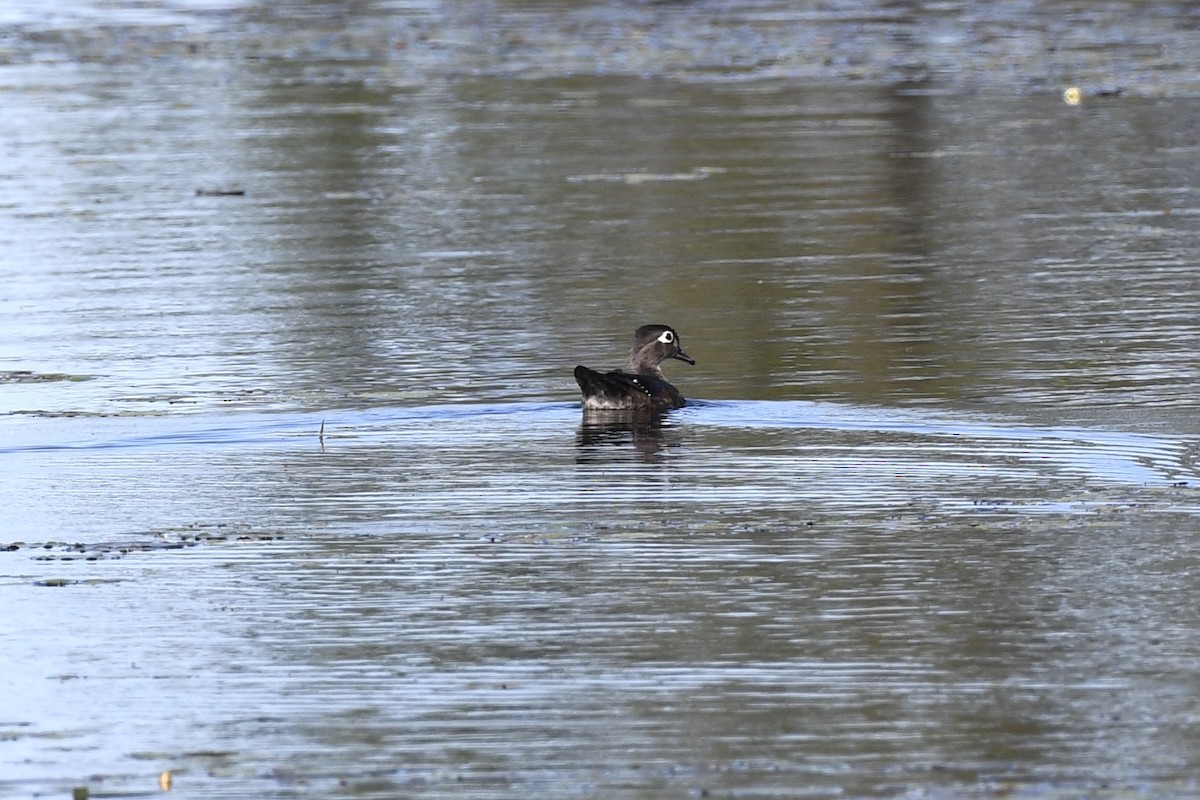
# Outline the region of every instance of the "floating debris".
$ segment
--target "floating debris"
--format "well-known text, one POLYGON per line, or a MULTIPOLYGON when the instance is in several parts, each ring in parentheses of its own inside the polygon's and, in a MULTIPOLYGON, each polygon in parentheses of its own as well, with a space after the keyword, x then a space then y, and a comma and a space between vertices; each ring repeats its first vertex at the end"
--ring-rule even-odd
POLYGON ((95 376, 60 373, 38 373, 28 370, 9 370, 0 372, 0 383, 42 383, 72 381, 85 381, 90 380, 95 376))
POLYGON ((213 189, 197 188, 195 191, 196 196, 209 197, 241 197, 246 195, 245 189, 213 189))
POLYGON ((724 173, 726 169, 719 167, 702 166, 686 172, 670 173, 637 172, 617 173, 599 173, 568 176, 568 183, 624 183, 630 185, 639 185, 649 183, 693 181, 708 179, 712 175, 724 173))
MULTIPOLYGON (((0 545, 0 552, 14 552, 24 550, 38 550, 50 553, 33 556, 36 561, 60 561, 118 559, 131 553, 185 549, 205 545, 234 542, 266 542, 284 539, 280 532, 256 532, 236 526, 230 529, 218 525, 215 530, 171 530, 148 532, 141 537, 112 541, 89 543, 53 541, 37 542, 18 541, 0 545)), ((47 583, 43 585, 67 585, 54 583, 47 583)))

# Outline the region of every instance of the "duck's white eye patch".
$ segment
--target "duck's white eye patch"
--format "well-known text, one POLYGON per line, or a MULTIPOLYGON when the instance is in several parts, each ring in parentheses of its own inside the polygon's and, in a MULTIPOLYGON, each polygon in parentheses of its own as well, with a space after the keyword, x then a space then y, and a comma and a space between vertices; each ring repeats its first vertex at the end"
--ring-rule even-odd
POLYGON ((667 344, 671 344, 674 340, 674 336, 672 332, 668 330, 663 332, 658 338, 658 341, 667 344))

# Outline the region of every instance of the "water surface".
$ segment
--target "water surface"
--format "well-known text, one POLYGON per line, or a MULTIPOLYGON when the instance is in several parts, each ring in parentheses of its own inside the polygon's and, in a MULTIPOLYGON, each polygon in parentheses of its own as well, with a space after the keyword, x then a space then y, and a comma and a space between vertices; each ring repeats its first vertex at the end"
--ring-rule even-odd
POLYGON ((1197 93, 1184 53, 1191 10, 1172 4, 1113 17, 1066 2, 1034 10, 698 4, 494 6, 471 12, 433 4, 369 3, 352 8, 232 4, 90 7, 56 17, 18 4, 3 19, 0 215, 0 599, 0 794, 152 794, 165 778, 186 796, 673 797, 1192 797, 1197 791, 1197 454, 1197 93), (667 368, 692 403, 654 427, 584 424, 570 375, 575 363, 619 367, 634 326, 661 321, 677 327, 698 365, 667 368), (1084 87, 1082 104, 1064 103, 1065 85, 1084 87))

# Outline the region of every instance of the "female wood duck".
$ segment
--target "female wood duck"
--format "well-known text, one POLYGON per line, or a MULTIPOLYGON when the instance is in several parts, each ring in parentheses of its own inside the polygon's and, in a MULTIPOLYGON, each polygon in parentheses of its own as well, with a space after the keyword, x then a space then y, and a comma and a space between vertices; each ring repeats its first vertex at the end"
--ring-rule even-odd
POLYGON ((582 392, 582 405, 585 410, 629 410, 660 411, 684 407, 687 403, 678 390, 666 380, 660 366, 663 361, 673 358, 694 365, 695 361, 682 350, 679 335, 668 325, 643 325, 635 332, 629 371, 619 370, 601 373, 583 366, 576 366, 574 374, 582 392))

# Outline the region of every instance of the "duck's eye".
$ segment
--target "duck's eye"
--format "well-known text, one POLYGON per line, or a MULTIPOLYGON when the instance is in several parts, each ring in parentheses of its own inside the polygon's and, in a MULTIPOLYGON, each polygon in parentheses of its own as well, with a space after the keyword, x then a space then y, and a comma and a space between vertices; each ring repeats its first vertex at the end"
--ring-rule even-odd
POLYGON ((674 340, 674 336, 672 332, 668 330, 663 332, 657 340, 665 344, 671 344, 674 340))

